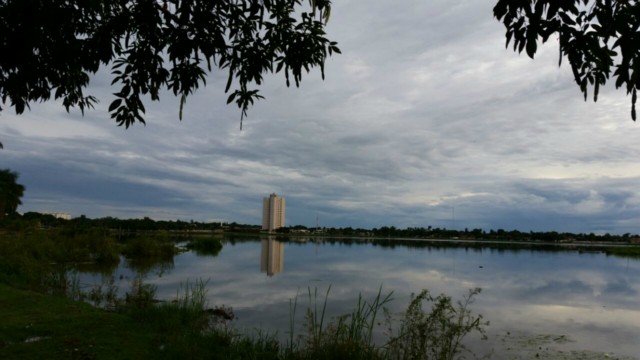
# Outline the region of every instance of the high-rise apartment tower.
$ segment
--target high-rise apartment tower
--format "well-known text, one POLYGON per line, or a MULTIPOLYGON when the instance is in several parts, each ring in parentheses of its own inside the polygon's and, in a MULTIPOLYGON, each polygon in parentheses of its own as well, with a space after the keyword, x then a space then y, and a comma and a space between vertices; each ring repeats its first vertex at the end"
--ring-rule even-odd
POLYGON ((267 198, 263 198, 262 228, 262 229, 270 232, 275 230, 281 227, 285 226, 285 199, 282 197, 278 197, 274 192, 267 198))

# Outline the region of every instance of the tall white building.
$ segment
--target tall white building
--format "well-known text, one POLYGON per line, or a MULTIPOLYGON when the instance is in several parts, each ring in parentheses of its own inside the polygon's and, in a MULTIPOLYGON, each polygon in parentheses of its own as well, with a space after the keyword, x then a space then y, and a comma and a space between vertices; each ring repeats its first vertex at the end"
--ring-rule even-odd
POLYGON ((267 198, 263 198, 262 228, 262 229, 270 232, 279 228, 285 226, 285 199, 282 197, 278 197, 274 192, 267 198))

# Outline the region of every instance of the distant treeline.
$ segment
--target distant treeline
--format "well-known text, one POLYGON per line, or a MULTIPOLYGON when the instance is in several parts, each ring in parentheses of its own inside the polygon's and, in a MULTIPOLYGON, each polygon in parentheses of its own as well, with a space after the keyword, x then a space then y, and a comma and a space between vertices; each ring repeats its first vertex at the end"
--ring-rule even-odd
POLYGON ((368 229, 347 227, 343 228, 309 228, 299 225, 291 227, 281 228, 276 232, 286 234, 323 234, 333 236, 358 237, 393 238, 422 239, 441 239, 515 241, 560 242, 640 242, 640 236, 628 233, 621 235, 604 234, 604 235, 565 232, 561 233, 553 231, 549 232, 523 232, 516 230, 507 231, 502 229, 486 231, 482 229, 475 229, 453 230, 444 228, 420 227, 397 228, 393 226, 368 229))
POLYGON ((108 217, 92 219, 83 215, 69 220, 58 218, 50 214, 44 214, 36 212, 28 212, 22 215, 15 215, 6 218, 0 222, 0 228, 7 230, 19 230, 31 227, 44 228, 56 228, 60 227, 81 229, 96 228, 133 232, 138 231, 152 231, 156 230, 179 231, 203 231, 220 230, 239 231, 256 232, 260 230, 260 226, 256 225, 248 225, 233 223, 205 222, 174 220, 154 220, 147 217, 139 219, 120 219, 113 217, 108 217))
MULTIPOLYGON (((397 228, 393 226, 386 226, 370 229, 346 227, 342 228, 312 228, 301 225, 279 228, 277 234, 354 237, 381 238, 436 239, 483 240, 553 242, 609 242, 640 243, 640 235, 627 233, 622 235, 585 233, 551 232, 527 232, 500 229, 487 231, 479 228, 472 229, 456 230, 428 226, 424 227, 417 227, 397 228)), ((172 220, 161 220, 157 221, 146 217, 139 219, 121 219, 110 217, 91 219, 83 215, 69 220, 57 218, 53 215, 34 212, 28 212, 22 215, 15 215, 6 218, 0 222, 0 229, 7 230, 21 230, 32 227, 43 228, 52 228, 61 227, 81 229, 98 228, 121 232, 129 232, 163 230, 168 231, 210 231, 236 233, 260 233, 261 225, 231 223, 172 220)))

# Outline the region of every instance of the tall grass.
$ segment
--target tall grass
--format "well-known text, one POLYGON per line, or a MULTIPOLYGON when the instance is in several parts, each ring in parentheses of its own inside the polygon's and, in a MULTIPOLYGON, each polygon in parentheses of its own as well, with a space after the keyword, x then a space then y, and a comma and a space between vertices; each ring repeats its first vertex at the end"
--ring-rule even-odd
POLYGON ((485 340, 485 327, 489 325, 480 315, 474 315, 470 308, 475 296, 480 293, 480 289, 473 289, 461 300, 454 303, 450 297, 443 294, 435 297, 425 290, 413 297, 408 307, 401 317, 399 325, 394 324, 397 319, 385 308, 392 300, 393 293, 383 294, 382 287, 369 302, 360 295, 352 312, 328 320, 326 315, 330 286, 320 301, 318 290, 308 290, 309 302, 306 312, 304 327, 306 332, 294 337, 295 323, 295 313, 297 306, 297 298, 290 300, 290 332, 287 346, 282 354, 284 359, 338 359, 449 360, 456 359, 466 351, 463 341, 466 336, 476 332, 485 340), (386 339, 375 339, 376 331, 381 325, 379 318, 382 313, 385 314, 388 331, 386 339))
POLYGON ((258 331, 251 334, 241 333, 233 327, 233 309, 224 306, 209 308, 206 281, 199 280, 181 285, 172 301, 155 301, 156 286, 145 284, 142 277, 135 278, 123 299, 113 300, 118 292, 112 280, 103 286, 91 288, 88 293, 82 294, 77 277, 70 273, 62 273, 50 281, 65 284, 67 296, 76 300, 88 300, 99 306, 123 314, 150 329, 157 352, 153 358, 232 359, 273 359, 292 360, 315 359, 432 359, 443 360, 456 359, 464 351, 463 338, 475 331, 484 336, 484 328, 488 323, 482 321, 482 316, 472 315, 470 308, 474 298, 480 291, 474 288, 463 300, 454 303, 449 296, 441 295, 435 298, 426 290, 414 297, 396 325, 397 318, 385 308, 392 300, 392 293, 384 294, 381 287, 371 300, 366 300, 361 294, 351 312, 330 318, 330 287, 325 291, 307 289, 308 303, 302 323, 297 324, 298 296, 290 300, 290 331, 288 344, 281 344, 275 334, 258 331), (384 313, 391 330, 386 337, 382 337, 380 316, 384 313), (302 331, 296 335, 296 329, 302 331))
POLYGON ((436 297, 432 296, 428 291, 424 290, 412 299, 401 321, 400 326, 395 335, 391 336, 386 346, 387 357, 391 359, 414 360, 453 360, 464 351, 468 351, 461 341, 471 333, 477 332, 486 340, 485 328, 490 323, 483 320, 482 315, 474 315, 469 308, 475 296, 482 291, 478 288, 472 290, 460 301, 453 303, 451 297, 442 294, 436 297))
POLYGON ((331 359, 335 358, 364 359, 382 358, 382 354, 379 348, 374 344, 373 339, 374 330, 378 321, 378 316, 386 305, 392 300, 392 293, 382 295, 382 288, 380 288, 376 296, 370 301, 366 301, 360 294, 354 310, 349 313, 342 315, 326 323, 326 312, 330 288, 328 287, 320 310, 318 309, 317 290, 309 291, 310 304, 307 309, 306 324, 307 334, 302 336, 305 341, 305 346, 301 347, 297 355, 309 359, 331 359))

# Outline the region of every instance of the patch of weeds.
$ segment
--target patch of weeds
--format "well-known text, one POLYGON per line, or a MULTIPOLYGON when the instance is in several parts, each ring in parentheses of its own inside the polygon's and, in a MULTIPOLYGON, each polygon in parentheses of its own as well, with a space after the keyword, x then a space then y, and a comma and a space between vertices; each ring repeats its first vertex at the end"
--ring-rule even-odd
POLYGON ((486 339, 485 327, 489 325, 489 321, 484 321, 482 315, 474 315, 469 308, 474 298, 481 290, 477 288, 469 291, 468 295, 461 301, 453 303, 451 297, 443 294, 436 297, 432 296, 428 291, 424 290, 412 299, 402 319, 396 335, 392 335, 386 346, 388 357, 392 359, 439 360, 453 360, 464 351, 468 351, 461 341, 468 335, 475 332, 480 333, 482 340, 486 339))
POLYGON ((620 247, 611 247, 606 249, 605 252, 607 255, 611 255, 619 257, 625 257, 635 259, 640 259, 640 246, 622 246, 620 247))
POLYGON ((187 249, 195 251, 196 254, 202 256, 217 256, 221 251, 223 246, 221 240, 215 237, 208 237, 206 238, 195 238, 189 241, 187 245, 187 249))
POLYGON ((121 302, 118 296, 118 288, 115 284, 115 280, 112 275, 107 282, 103 282, 100 284, 94 285, 89 291, 86 297, 95 307, 100 307, 109 310, 114 310, 118 307, 121 302))
POLYGON ((131 287, 131 291, 125 294, 125 304, 129 307, 136 309, 142 309, 150 307, 154 303, 157 286, 150 284, 145 284, 141 276, 136 276, 132 282, 131 287))
POLYGON ((161 237, 139 236, 130 239, 124 244, 123 251, 124 254, 127 258, 138 259, 152 258, 157 259, 172 259, 174 255, 178 253, 178 250, 173 242, 161 237))

